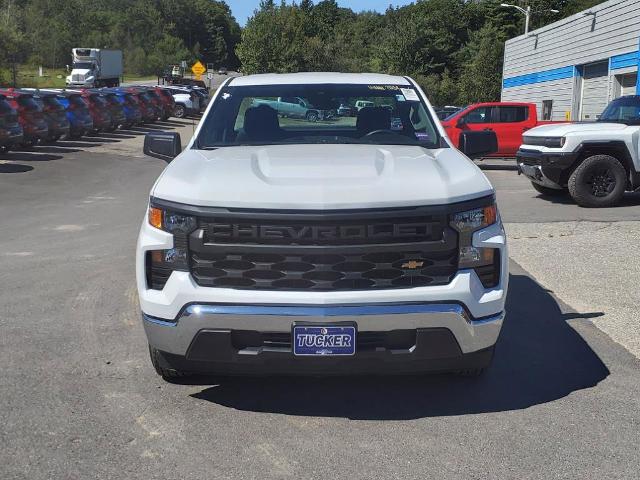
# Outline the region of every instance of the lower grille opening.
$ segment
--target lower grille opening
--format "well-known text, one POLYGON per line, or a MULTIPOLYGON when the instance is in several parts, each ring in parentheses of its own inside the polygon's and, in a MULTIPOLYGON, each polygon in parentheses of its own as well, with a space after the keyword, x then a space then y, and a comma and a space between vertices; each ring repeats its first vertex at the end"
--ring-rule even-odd
MULTIPOLYGON (((416 345, 416 329, 408 329, 406 330, 398 330, 379 332, 369 332, 365 331, 357 333, 357 351, 373 351, 379 348, 390 350, 407 350, 416 345)), ((285 332, 262 332, 247 330, 234 330, 231 334, 231 340, 234 349, 239 350, 250 348, 260 348, 279 349, 291 351, 292 347, 292 337, 291 333, 285 332)))

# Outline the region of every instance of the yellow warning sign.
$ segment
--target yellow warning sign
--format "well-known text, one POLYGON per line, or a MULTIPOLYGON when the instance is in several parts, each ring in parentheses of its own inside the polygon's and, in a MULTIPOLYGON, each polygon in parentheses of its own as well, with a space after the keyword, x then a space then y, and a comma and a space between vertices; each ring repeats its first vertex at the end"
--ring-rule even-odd
POLYGON ((206 72, 206 67, 199 61, 195 61, 197 62, 191 67, 191 71, 197 76, 199 77, 204 73, 206 72))

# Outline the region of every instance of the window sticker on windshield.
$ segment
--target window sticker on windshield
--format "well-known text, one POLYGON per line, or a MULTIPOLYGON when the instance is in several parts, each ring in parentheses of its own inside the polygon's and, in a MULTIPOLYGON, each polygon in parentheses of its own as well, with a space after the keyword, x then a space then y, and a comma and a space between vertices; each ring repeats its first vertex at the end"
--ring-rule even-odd
POLYGON ((230 93, 225 92, 222 96, 223 99, 226 100, 232 96, 230 93))
POLYGON ((413 89, 408 89, 402 88, 401 91, 405 98, 409 101, 419 101, 419 98, 416 91, 413 89))
POLYGON ((404 102, 406 100, 404 96, 404 95, 399 94, 401 95, 396 95, 396 100, 399 102, 404 102))

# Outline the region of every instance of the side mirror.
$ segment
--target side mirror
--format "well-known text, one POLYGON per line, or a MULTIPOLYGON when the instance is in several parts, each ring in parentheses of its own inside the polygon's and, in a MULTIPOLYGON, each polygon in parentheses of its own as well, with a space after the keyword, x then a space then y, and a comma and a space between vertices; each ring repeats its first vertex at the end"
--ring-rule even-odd
POLYGON ((168 163, 181 153, 182 150, 180 134, 173 132, 150 132, 145 135, 143 151, 145 155, 161 159, 168 163))
POLYGON ((494 131, 465 131, 460 134, 460 140, 459 149, 470 158, 475 158, 498 152, 498 146, 497 137, 494 131))

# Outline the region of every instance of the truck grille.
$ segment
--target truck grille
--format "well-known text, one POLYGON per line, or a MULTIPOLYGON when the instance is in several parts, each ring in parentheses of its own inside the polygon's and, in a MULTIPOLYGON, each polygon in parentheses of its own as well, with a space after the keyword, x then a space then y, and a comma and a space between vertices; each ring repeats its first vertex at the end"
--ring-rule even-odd
POLYGON ((424 208, 388 211, 364 211, 347 214, 272 214, 268 216, 216 217, 198 217, 198 227, 189 237, 189 269, 195 281, 199 286, 256 290, 320 291, 386 289, 448 284, 457 271, 458 253, 457 233, 447 225, 447 213, 430 213, 424 208))
POLYGON ((74 82, 84 82, 85 78, 85 76, 81 74, 76 74, 72 75, 72 80, 74 82))

